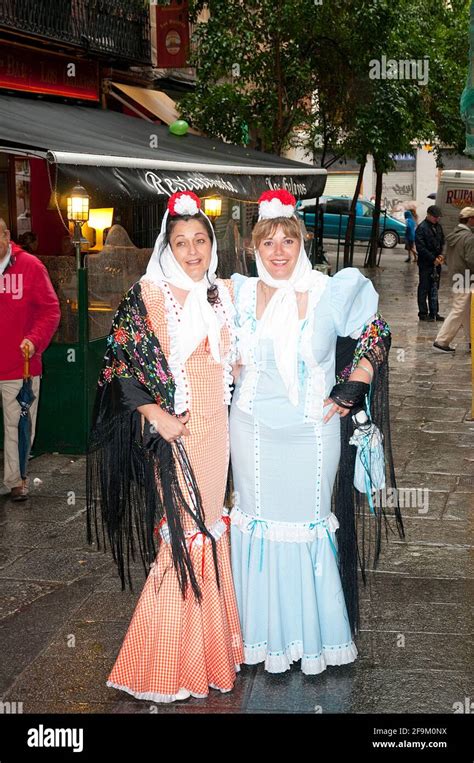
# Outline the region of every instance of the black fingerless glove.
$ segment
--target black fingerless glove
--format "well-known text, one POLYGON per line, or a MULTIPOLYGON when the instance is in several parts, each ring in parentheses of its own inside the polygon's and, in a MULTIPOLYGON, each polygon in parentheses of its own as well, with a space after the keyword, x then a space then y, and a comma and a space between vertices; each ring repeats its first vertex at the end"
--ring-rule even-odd
POLYGON ((337 405, 350 410, 354 408, 360 408, 364 406, 365 396, 369 391, 370 385, 364 382, 358 381, 346 381, 335 384, 330 393, 329 396, 337 405))

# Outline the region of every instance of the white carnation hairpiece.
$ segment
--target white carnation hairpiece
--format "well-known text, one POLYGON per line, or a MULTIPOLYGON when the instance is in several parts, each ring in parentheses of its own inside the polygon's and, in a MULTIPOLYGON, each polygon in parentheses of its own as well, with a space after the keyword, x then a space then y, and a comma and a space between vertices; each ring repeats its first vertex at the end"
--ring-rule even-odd
POLYGON ((169 213, 173 216, 184 216, 188 215, 192 216, 197 215, 200 210, 201 204, 199 197, 192 192, 179 192, 172 195, 169 200, 168 205, 169 213))
POLYGON ((264 219, 282 217, 291 217, 294 213, 294 207, 289 205, 284 205, 279 198, 275 198, 270 201, 264 201, 260 203, 259 212, 260 219, 264 219))

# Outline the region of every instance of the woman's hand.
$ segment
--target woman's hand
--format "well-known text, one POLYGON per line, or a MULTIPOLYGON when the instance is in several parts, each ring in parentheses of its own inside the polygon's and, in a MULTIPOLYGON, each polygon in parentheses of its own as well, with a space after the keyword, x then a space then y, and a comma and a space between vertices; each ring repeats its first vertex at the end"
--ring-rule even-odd
POLYGON ((332 403, 331 407, 324 417, 323 422, 325 423, 331 419, 333 415, 337 413, 343 417, 350 413, 350 409, 344 408, 336 403, 330 398, 323 401, 323 407, 325 407, 329 404, 332 403))
POLYGON ((241 370, 242 367, 240 363, 236 363, 232 365, 232 374, 234 382, 236 382, 239 377, 241 370))
POLYGON ((162 436, 165 441, 172 442, 183 436, 190 436, 190 432, 185 425, 189 420, 190 416, 189 412, 184 413, 179 416, 175 416, 165 411, 155 403, 147 405, 139 406, 137 410, 143 415, 154 429, 157 432, 162 436))
MULTIPOLYGON (((371 364, 367 358, 363 357, 348 378, 348 381, 361 381, 370 384, 372 380, 374 372, 371 364)), ((323 408, 330 403, 334 403, 322 421, 325 423, 336 413, 343 417, 350 413, 351 409, 344 408, 336 403, 330 398, 323 401, 323 408)))

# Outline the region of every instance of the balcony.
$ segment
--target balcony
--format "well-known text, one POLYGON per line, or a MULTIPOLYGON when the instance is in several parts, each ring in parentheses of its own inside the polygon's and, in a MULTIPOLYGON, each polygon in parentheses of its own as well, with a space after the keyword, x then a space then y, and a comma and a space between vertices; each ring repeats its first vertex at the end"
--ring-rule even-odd
POLYGON ((142 0, 50 0, 0 0, 0 29, 76 47, 96 55, 137 64, 151 64, 149 5, 142 0))

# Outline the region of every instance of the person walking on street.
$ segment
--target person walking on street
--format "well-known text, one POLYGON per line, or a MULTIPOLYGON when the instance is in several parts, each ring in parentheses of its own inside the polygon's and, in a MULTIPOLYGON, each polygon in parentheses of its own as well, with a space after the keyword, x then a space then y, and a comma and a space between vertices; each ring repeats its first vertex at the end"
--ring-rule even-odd
POLYGON ((405 210, 404 215, 406 222, 405 243, 405 247, 407 251, 407 257, 405 262, 411 262, 411 257, 413 254, 413 261, 416 262, 417 260, 417 256, 415 246, 415 239, 416 225, 414 217, 411 210, 405 210))
POLYGON ((454 338, 462 325, 468 343, 470 344, 470 320, 471 280, 474 267, 474 207, 467 207, 460 211, 459 223, 456 227, 446 238, 447 247, 446 254, 449 278, 452 284, 453 298, 451 310, 437 335, 433 345, 435 350, 446 354, 455 353, 455 348, 450 347, 450 343, 454 338))
POLYGON ((60 318, 59 302, 45 267, 37 257, 24 251, 10 239, 10 233, 4 220, 0 218, 0 396, 3 409, 4 437, 4 484, 10 491, 10 498, 14 501, 25 501, 28 496, 27 480, 23 480, 20 472, 18 442, 18 429, 20 414, 20 406, 16 398, 22 386, 24 361, 28 349, 31 360, 30 367, 34 400, 30 408, 31 426, 31 443, 34 439, 36 419, 42 370, 42 354, 49 344, 58 326, 60 318))
POLYGON ((444 319, 439 313, 438 293, 441 265, 444 259, 442 254, 445 240, 443 230, 439 220, 441 216, 441 209, 435 205, 431 205, 427 210, 426 219, 416 228, 415 241, 418 258, 419 280, 417 297, 418 301, 418 315, 420 320, 429 321, 443 321, 444 319))

